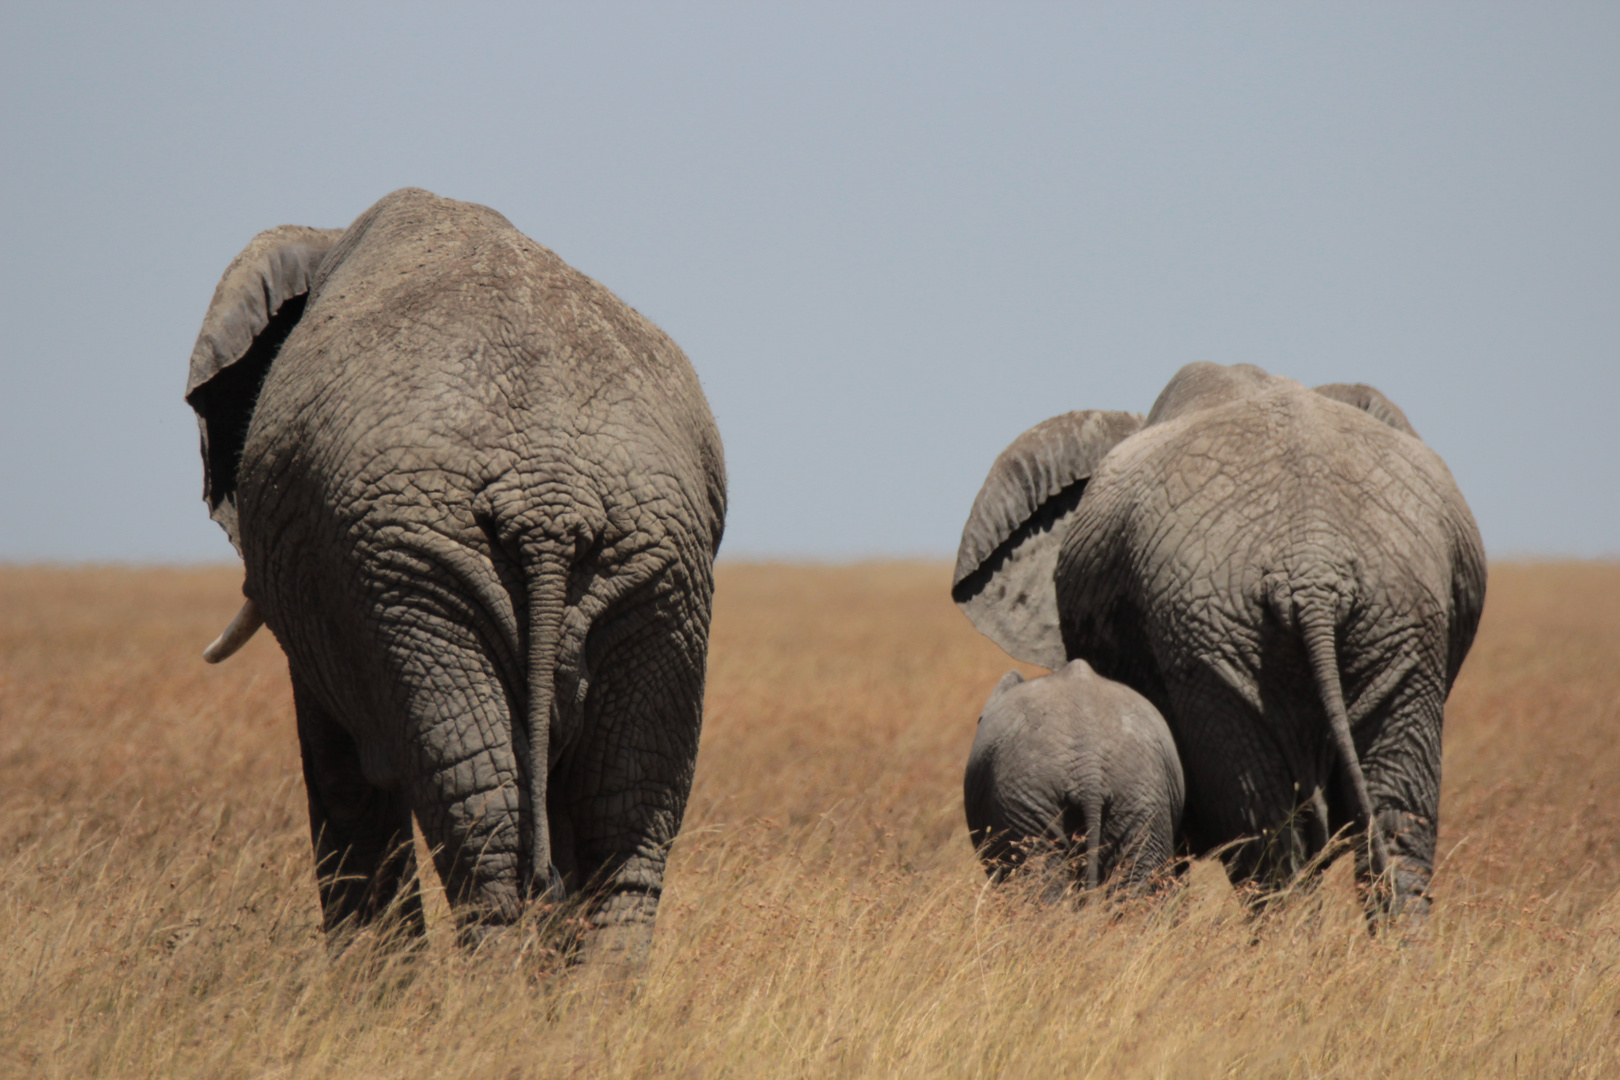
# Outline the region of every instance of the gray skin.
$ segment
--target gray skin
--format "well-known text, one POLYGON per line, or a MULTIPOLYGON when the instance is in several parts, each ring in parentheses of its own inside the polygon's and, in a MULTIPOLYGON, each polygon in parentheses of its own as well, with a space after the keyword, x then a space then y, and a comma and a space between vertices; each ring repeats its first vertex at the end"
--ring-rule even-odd
POLYGON ((1393 404, 1369 386, 1336 384, 1312 390, 1249 365, 1192 364, 1177 373, 1146 419, 1127 413, 1073 412, 1031 429, 998 458, 964 530, 952 595, 980 629, 1017 658, 1052 666, 1076 656, 1143 694, 1163 713, 1175 737, 1188 784, 1183 832, 1193 852, 1221 851, 1234 881, 1271 888, 1314 865, 1338 829, 1354 830, 1370 915, 1427 912, 1438 821, 1443 705, 1478 627, 1487 574, 1478 528, 1448 471, 1393 404))
MULTIPOLYGON (((281 227, 258 235, 223 275, 193 355, 187 398, 200 419, 209 507, 245 560, 245 595, 284 648, 291 674, 325 927, 368 923, 394 904, 410 932, 424 928, 410 841, 415 813, 467 942, 514 921, 529 900, 583 894, 587 955, 636 964, 650 943, 668 849, 681 824, 698 750, 712 591, 712 560, 721 538, 726 497, 721 441, 686 356, 650 322, 489 209, 407 188, 384 197, 345 231, 281 227)), ((235 624, 209 658, 246 638, 235 624)))
POLYGON ((1010 670, 993 690, 980 718, 964 779, 964 804, 972 840, 992 880, 1053 854, 1063 870, 1052 883, 1061 891, 1071 881, 1093 890, 1102 882, 1135 889, 1148 883, 1172 860, 1184 798, 1183 774, 1172 736, 1161 714, 1143 697, 1124 685, 1098 676, 1085 661, 1075 659, 1052 674, 1028 680, 1010 670))

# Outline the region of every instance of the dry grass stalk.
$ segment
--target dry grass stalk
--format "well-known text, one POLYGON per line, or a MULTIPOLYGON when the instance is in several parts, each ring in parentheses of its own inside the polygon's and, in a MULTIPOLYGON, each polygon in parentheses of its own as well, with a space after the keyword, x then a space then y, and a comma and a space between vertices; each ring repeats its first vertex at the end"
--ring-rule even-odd
POLYGON ((1164 902, 1070 911, 1039 907, 1018 889, 988 891, 965 838, 959 783, 979 704, 1009 663, 951 608, 942 565, 872 564, 840 569, 731 565, 720 570, 706 734, 686 830, 675 848, 652 967, 639 988, 544 976, 528 937, 470 958, 451 947, 440 901, 426 947, 411 955, 367 940, 330 962, 320 939, 285 663, 267 634, 217 670, 197 655, 237 607, 233 570, 0 570, 0 1076, 68 1077, 859 1076, 1333 1077, 1462 1075, 1607 1076, 1620 1070, 1620 739, 1620 566, 1496 566, 1483 631, 1448 710, 1444 815, 1435 917, 1424 938, 1403 945, 1365 935, 1345 860, 1264 920, 1245 917, 1216 866, 1196 864, 1188 887, 1164 902))

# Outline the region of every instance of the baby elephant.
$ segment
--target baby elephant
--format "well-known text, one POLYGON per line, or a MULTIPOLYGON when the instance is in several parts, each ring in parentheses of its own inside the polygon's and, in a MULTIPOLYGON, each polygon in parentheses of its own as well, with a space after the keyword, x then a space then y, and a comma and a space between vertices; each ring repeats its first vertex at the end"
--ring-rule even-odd
POLYGON ((1056 860, 1073 879, 1093 889, 1118 869, 1117 885, 1140 886, 1170 861, 1184 801, 1184 777, 1173 739, 1163 716, 1143 697, 1126 686, 1097 675, 1085 661, 1076 659, 1052 674, 1027 680, 1010 670, 995 687, 980 718, 965 777, 964 800, 971 838, 994 880, 1032 859, 1056 860))

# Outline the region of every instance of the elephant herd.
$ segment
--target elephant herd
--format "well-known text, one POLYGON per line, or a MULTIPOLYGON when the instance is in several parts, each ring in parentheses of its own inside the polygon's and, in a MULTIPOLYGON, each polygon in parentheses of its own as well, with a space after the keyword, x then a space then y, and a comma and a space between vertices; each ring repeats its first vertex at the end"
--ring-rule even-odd
MULTIPOLYGON (((1316 865, 1341 831, 1355 840, 1370 915, 1426 914, 1438 822, 1443 704, 1473 639, 1484 603, 1486 568, 1478 528, 1448 471, 1394 404, 1369 386, 1334 384, 1313 390, 1250 366, 1197 363, 1177 372, 1146 416, 1081 410, 1045 421, 1016 439, 995 463, 968 517, 955 570, 953 597, 981 631, 1017 658, 1061 671, 991 696, 969 765, 965 796, 976 840, 998 831, 1027 844, 1065 843, 1075 833, 1118 842, 1087 869, 1088 882, 1123 861, 1126 880, 1140 881, 1168 863, 1167 829, 1190 854, 1220 853, 1234 881, 1267 890, 1316 865), (1061 681, 1063 689, 1032 693, 1033 685, 1061 681)), ((983 848, 1016 866, 1018 852, 983 848)))
MULTIPOLYGON (((185 398, 199 418, 207 506, 244 560, 243 610, 204 656, 217 663, 267 625, 288 656, 324 922, 329 932, 391 915, 411 934, 424 929, 411 836, 418 821, 465 942, 475 944, 542 900, 580 904, 583 960, 637 965, 650 945, 668 849, 681 824, 697 757, 716 552, 727 508, 722 442, 687 356, 646 319, 488 208, 405 188, 381 199, 344 231, 282 226, 256 235, 222 275, 192 354, 185 398)), ((1448 472, 1392 403, 1367 386, 1304 387, 1253 368, 1193 364, 1177 374, 1148 414, 1069 412, 1023 434, 997 459, 965 525, 951 593, 977 628, 1015 657, 1054 669, 1047 677, 1004 677, 985 708, 969 762, 964 794, 973 840, 997 877, 1042 852, 1085 885, 1153 880, 1181 854, 1220 853, 1235 881, 1278 882, 1314 863, 1341 832, 1353 838, 1373 911, 1426 909, 1438 810, 1441 709, 1479 621, 1486 575, 1478 531, 1448 472)))

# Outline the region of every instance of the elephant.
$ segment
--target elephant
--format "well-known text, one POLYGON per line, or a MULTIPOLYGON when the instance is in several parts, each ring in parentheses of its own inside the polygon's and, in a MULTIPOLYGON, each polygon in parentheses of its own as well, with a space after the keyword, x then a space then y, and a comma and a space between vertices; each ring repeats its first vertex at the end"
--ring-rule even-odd
POLYGON ((569 899, 585 928, 579 958, 637 967, 651 942, 669 846, 680 827, 696 764, 716 553, 723 529, 727 486, 720 437, 689 359, 652 323, 489 208, 405 188, 383 197, 344 230, 281 226, 256 235, 222 275, 192 354, 185 398, 199 418, 207 506, 243 559, 245 605, 205 658, 221 661, 266 624, 288 659, 325 929, 331 942, 389 912, 413 936, 425 930, 411 844, 413 814, 433 855, 463 943, 472 946, 513 923, 531 901, 569 899))
POLYGON ((1341 383, 1312 389, 1252 366, 1193 363, 1174 375, 1147 415, 1084 410, 1046 420, 1015 440, 995 462, 965 524, 951 594, 977 628, 1018 659, 1051 667, 1077 657, 1147 697, 1169 722, 1186 776, 1185 842, 1194 853, 1221 852, 1231 878, 1258 898, 1333 857, 1338 831, 1352 829, 1370 922, 1428 913, 1438 820, 1443 706, 1477 629, 1485 594, 1486 564, 1477 525, 1444 462, 1418 438, 1402 411, 1371 386, 1341 383))
POLYGON ((1073 881, 1092 891, 1105 882, 1132 889, 1146 886, 1172 862, 1184 797, 1184 779, 1173 739, 1162 715, 1143 697, 1123 684, 1099 677, 1085 660, 1074 659, 1051 674, 1027 680, 1014 669, 997 683, 980 716, 964 779, 964 804, 972 841, 993 881, 1045 855, 1054 855, 1063 870, 1050 884, 1061 892, 1073 881))

